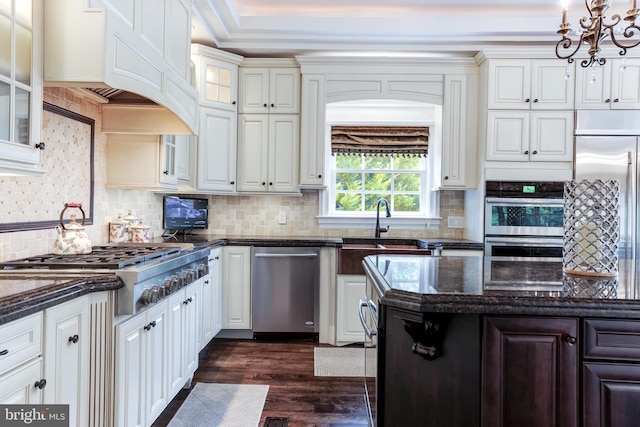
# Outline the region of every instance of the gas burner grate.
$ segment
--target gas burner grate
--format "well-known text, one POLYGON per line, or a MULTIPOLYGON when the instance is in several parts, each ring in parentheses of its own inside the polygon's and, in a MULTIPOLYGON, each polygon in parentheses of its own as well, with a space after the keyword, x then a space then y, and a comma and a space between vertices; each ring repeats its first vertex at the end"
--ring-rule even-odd
POLYGON ((144 263, 181 252, 179 247, 137 246, 96 246, 90 254, 74 255, 68 255, 48 254, 29 257, 22 259, 0 263, 0 269, 41 269, 58 270, 74 268, 87 269, 97 268, 110 269, 120 269, 132 265, 144 263))

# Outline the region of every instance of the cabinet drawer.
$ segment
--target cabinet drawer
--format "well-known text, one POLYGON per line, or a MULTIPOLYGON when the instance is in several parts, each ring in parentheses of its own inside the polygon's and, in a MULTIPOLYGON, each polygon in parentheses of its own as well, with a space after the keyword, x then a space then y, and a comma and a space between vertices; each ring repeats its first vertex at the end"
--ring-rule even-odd
POLYGON ((24 362, 42 353, 42 312, 9 323, 0 327, 0 375, 24 362))
POLYGON ((584 319, 584 358, 626 360, 633 361, 640 361, 640 321, 626 320, 614 320, 584 319))

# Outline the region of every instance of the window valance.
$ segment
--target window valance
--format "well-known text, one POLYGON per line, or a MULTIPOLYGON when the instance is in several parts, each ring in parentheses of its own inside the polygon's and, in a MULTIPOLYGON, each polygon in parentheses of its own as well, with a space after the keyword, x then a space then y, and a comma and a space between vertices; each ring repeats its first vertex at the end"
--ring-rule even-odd
POLYGON ((393 156, 426 156, 428 152, 428 144, 429 128, 416 126, 410 127, 380 126, 331 126, 331 154, 352 155, 393 156))

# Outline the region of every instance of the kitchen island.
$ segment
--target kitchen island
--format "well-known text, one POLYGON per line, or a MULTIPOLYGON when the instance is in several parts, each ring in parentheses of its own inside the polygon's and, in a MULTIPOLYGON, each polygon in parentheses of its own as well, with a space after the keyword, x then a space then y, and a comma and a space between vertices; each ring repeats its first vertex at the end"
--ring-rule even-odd
POLYGON ((380 255, 367 257, 364 262, 369 298, 378 304, 377 358, 378 362, 375 413, 378 426, 545 426, 636 426, 640 415, 640 303, 638 288, 630 277, 602 278, 566 275, 562 271, 562 262, 504 258, 380 255))

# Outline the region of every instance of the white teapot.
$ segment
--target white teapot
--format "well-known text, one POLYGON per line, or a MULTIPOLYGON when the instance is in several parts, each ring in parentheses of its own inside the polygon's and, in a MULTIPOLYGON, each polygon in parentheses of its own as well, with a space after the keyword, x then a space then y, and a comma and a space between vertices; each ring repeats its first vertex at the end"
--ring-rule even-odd
POLYGON ((85 214, 81 203, 65 203, 65 207, 60 214, 60 226, 55 226, 58 234, 54 244, 53 253, 63 255, 70 255, 87 254, 92 252, 92 245, 88 235, 84 232, 85 214), (71 215, 71 221, 65 225, 63 221, 63 215, 67 208, 78 208, 83 215, 81 225, 75 221, 75 215, 71 215))

